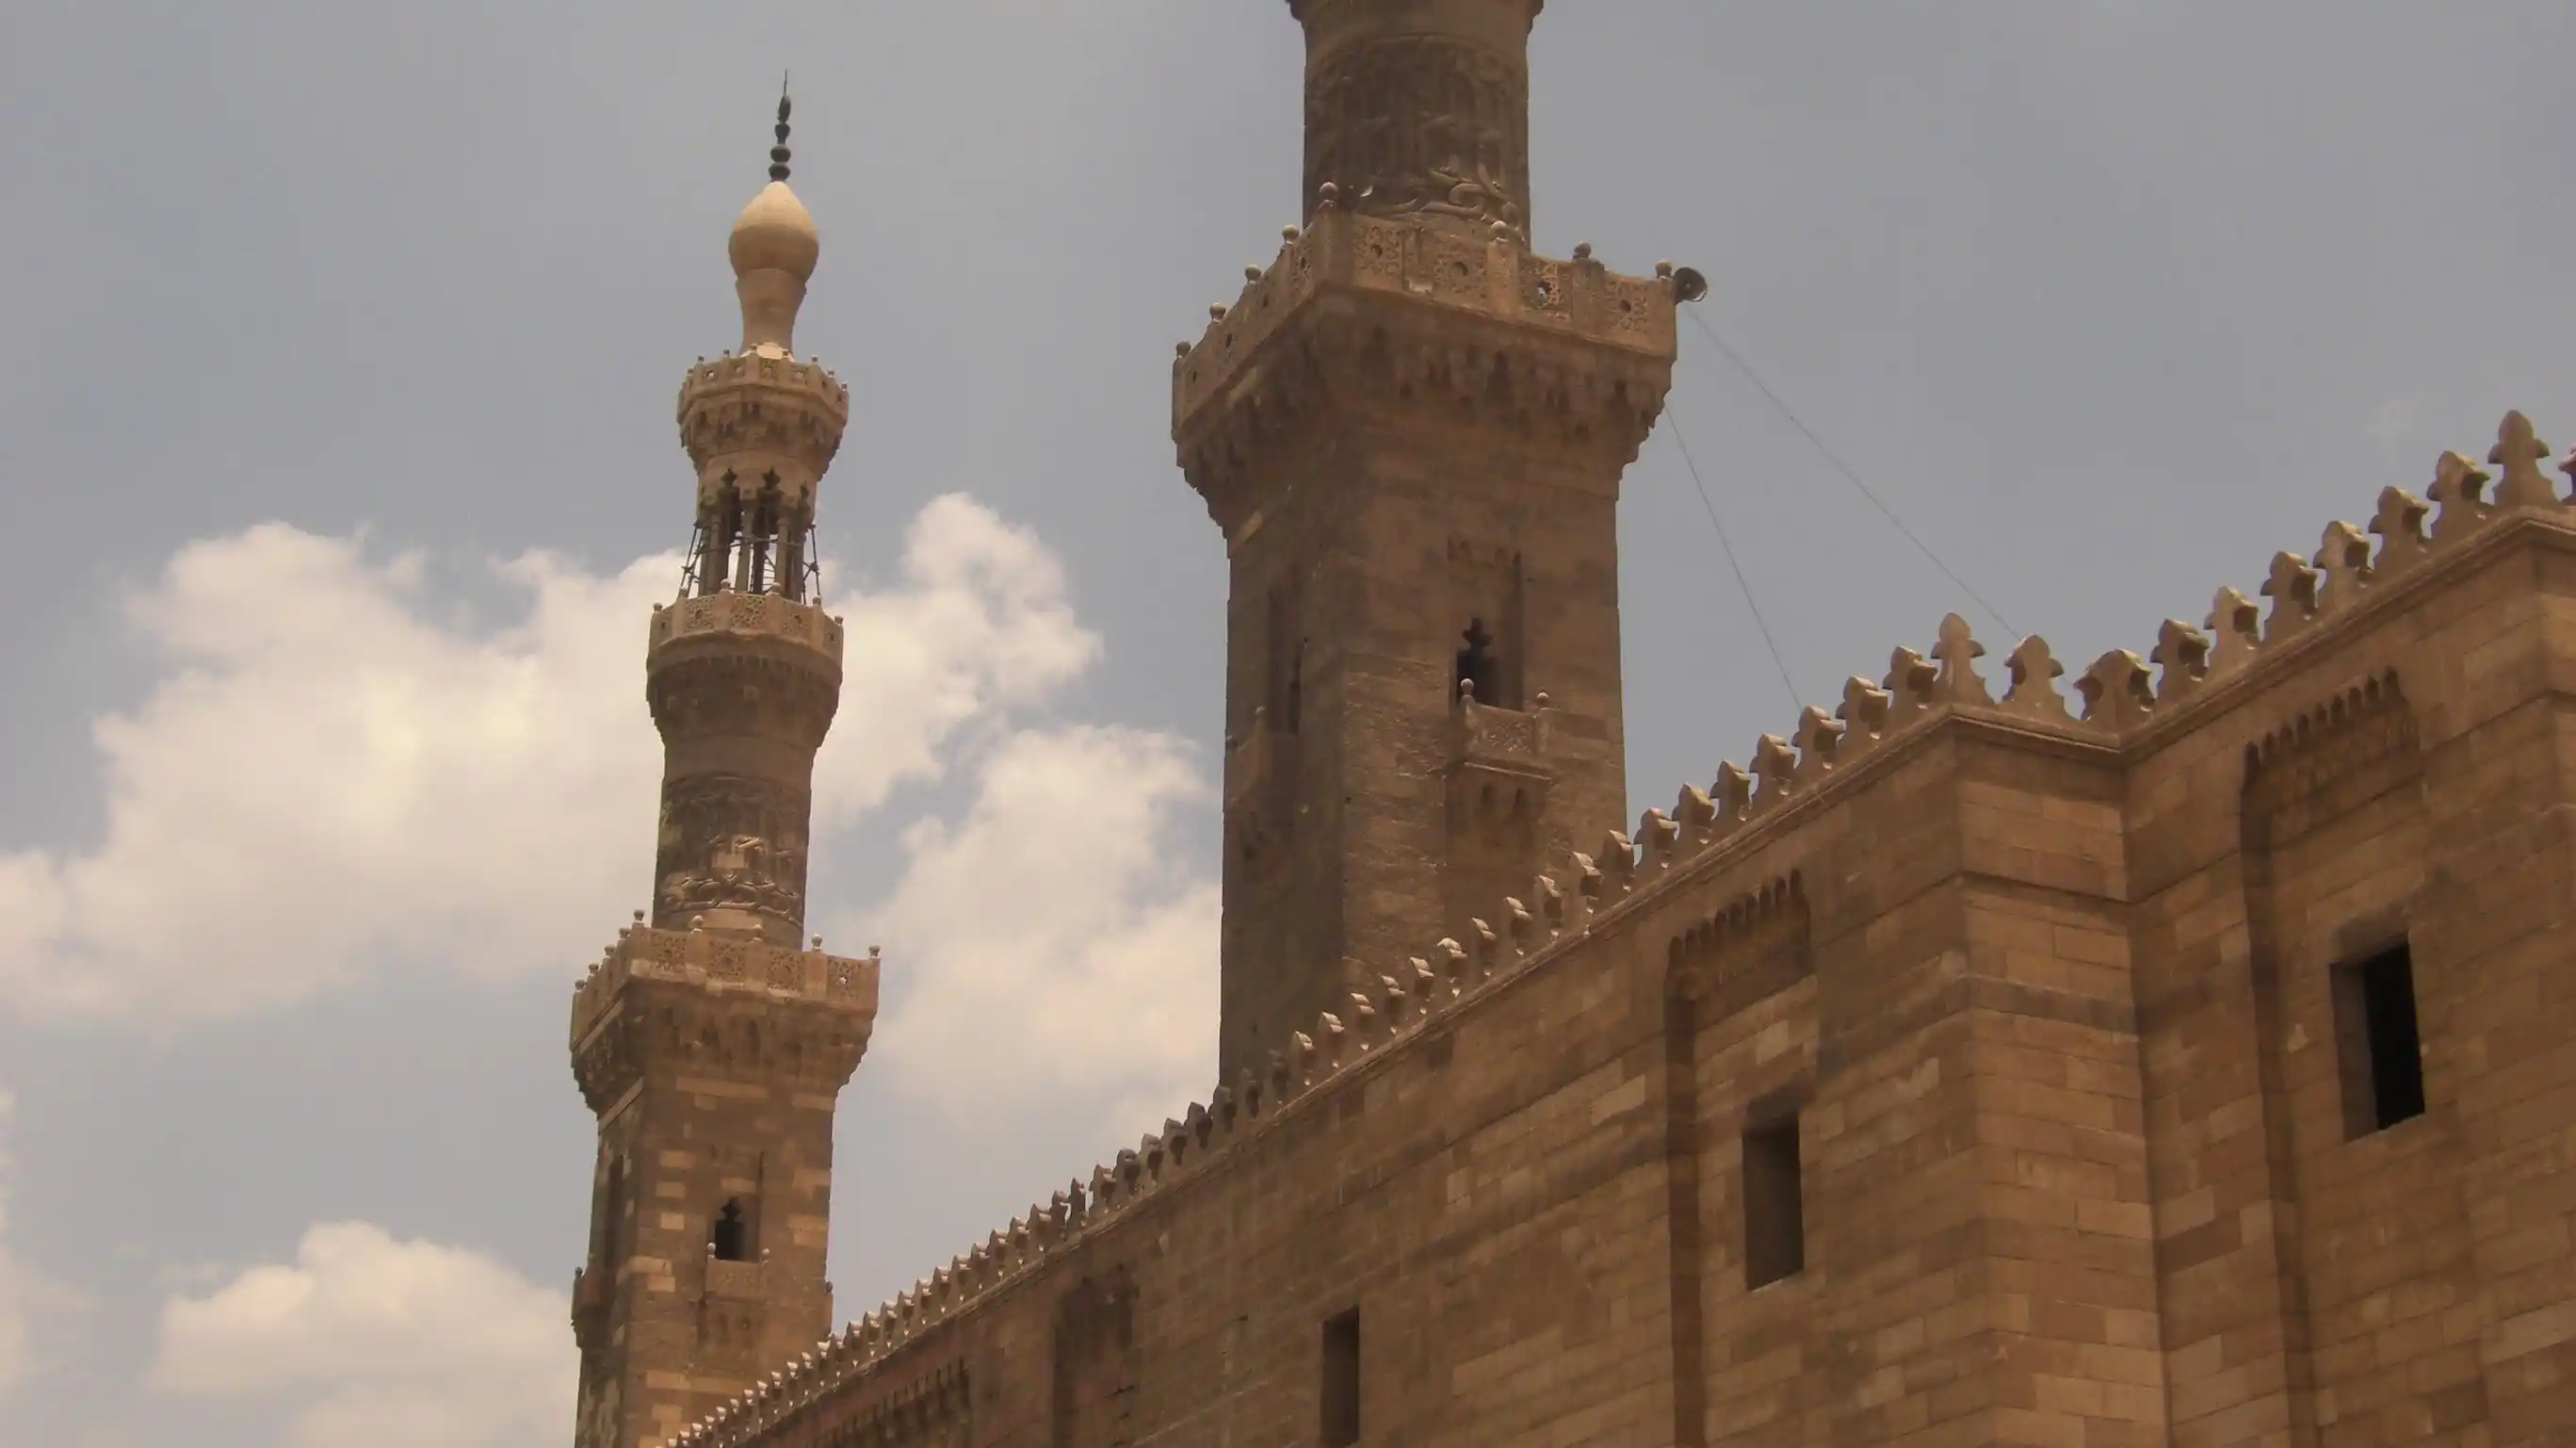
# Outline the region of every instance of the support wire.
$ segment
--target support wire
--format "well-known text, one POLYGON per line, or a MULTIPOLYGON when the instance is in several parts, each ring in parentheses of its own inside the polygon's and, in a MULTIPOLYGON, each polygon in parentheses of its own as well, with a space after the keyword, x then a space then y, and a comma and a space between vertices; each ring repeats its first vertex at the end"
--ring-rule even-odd
POLYGON ((1868 500, 1929 561, 2010 636, 2019 636, 2003 616, 1919 537, 1822 439, 1798 417, 1734 348, 1728 344, 1696 307, 1684 309, 1704 334, 1788 422, 1800 432, 1826 462, 1868 500))
POLYGON ((1689 448, 1675 410, 1668 400, 1664 412, 1704 508, 1717 534, 1722 550, 1791 702, 1792 710, 1801 707, 1802 702, 1771 629, 1761 611, 1689 448))

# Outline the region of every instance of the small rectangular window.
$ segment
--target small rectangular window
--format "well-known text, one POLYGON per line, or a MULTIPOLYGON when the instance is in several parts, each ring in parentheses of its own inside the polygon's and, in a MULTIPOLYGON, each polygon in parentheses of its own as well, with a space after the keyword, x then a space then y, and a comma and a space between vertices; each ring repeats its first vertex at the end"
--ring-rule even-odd
POLYGON ((1348 1448, 1360 1441, 1360 1310, 1353 1308, 1325 1322, 1322 1332, 1321 1401, 1321 1440, 1326 1448, 1348 1448))
POLYGON ((1793 1112, 1748 1128, 1743 1138, 1743 1182, 1745 1270, 1748 1291, 1799 1273, 1804 1267, 1803 1209, 1798 1116, 1793 1112))
POLYGON ((2402 943, 2356 963, 2335 968, 2331 991, 2345 1126, 2349 1139, 2375 1133, 2423 1114, 2426 1108, 2418 1021, 2409 947, 2402 943))

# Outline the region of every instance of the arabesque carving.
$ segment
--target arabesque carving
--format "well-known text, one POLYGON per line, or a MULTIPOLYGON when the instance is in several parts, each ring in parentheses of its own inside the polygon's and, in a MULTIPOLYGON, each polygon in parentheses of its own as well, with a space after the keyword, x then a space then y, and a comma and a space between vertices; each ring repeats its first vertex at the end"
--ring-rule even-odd
POLYGON ((683 382, 676 408, 682 442, 702 475, 726 456, 757 453, 795 459, 807 475, 798 481, 803 486, 820 477, 837 453, 848 420, 849 390, 818 362, 739 354, 697 361, 683 382))
POLYGON ((685 926, 692 915, 730 908, 757 914, 772 924, 771 937, 793 943, 804 919, 810 791, 794 785, 742 775, 712 773, 665 782, 658 838, 656 910, 662 927, 685 926))
MULTIPOLYGON (((1233 381, 1281 326, 1318 293, 1330 290, 1386 293, 1449 310, 1526 323, 1668 367, 1677 347, 1675 281, 1670 275, 1645 278, 1618 275, 1589 257, 1567 262, 1538 257, 1513 241, 1471 238, 1433 230, 1416 220, 1363 216, 1342 203, 1337 186, 1307 228, 1292 231, 1269 267, 1252 269, 1235 304, 1211 308, 1210 324, 1198 342, 1186 344, 1175 364, 1174 420, 1180 432, 1207 402, 1229 395, 1233 381)), ((1439 364, 1452 364, 1455 383, 1479 396, 1493 383, 1492 358, 1442 358, 1437 350, 1409 355, 1390 336, 1383 359, 1354 358, 1387 368, 1386 380, 1428 379, 1439 364)), ((1533 355, 1508 385, 1514 398, 1534 400, 1580 383, 1581 375, 1601 362, 1578 365, 1570 358, 1543 362, 1533 355)))
POLYGON ((1315 199, 1328 182, 1365 216, 1429 218, 1482 230, 1499 225, 1515 237, 1526 237, 1528 188, 1527 79, 1506 57, 1484 47, 1437 35, 1404 35, 1351 46, 1333 54, 1308 83, 1306 99, 1308 149, 1304 196, 1315 199))
POLYGON ((711 636, 774 638, 808 645, 837 665, 844 659, 845 627, 840 619, 824 612, 822 607, 764 593, 738 593, 727 591, 682 600, 669 606, 656 606, 650 628, 648 655, 676 642, 711 636))
POLYGON ((816 652, 804 660, 738 653, 689 651, 685 642, 660 649, 649 665, 646 694, 651 713, 666 742, 718 735, 757 735, 793 741, 809 750, 819 747, 837 710, 841 677, 837 664, 816 652))

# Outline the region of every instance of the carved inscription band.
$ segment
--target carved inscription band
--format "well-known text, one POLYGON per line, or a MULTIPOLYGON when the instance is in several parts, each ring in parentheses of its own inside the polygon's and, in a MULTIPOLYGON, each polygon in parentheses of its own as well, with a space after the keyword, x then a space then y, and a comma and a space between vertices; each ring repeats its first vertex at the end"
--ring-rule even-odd
POLYGON ((1528 91, 1525 61, 1484 47, 1436 36, 1400 36, 1354 46, 1330 57, 1308 78, 1305 204, 1311 210, 1325 182, 1336 186, 1343 203, 1367 215, 1446 219, 1481 231, 1500 221, 1525 240, 1528 233, 1528 91))
POLYGON ((804 916, 810 800, 806 793, 775 782, 732 774, 709 774, 670 781, 664 791, 657 857, 657 926, 685 931, 691 917, 724 908, 761 916, 774 943, 796 945, 804 916))

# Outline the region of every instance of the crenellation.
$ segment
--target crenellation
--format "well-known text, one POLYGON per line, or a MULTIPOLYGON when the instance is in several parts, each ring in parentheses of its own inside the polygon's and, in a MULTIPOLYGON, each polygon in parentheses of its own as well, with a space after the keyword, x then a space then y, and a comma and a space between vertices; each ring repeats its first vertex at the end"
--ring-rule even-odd
POLYGON ((1954 613, 1943 617, 1931 657, 1936 666, 1930 697, 1931 704, 1972 705, 1992 704, 1993 700, 1986 682, 1974 662, 1985 655, 1985 646, 1975 638, 1965 619, 1954 613))
POLYGON ((2549 448, 2535 436, 2530 420, 2518 411, 2508 411, 2499 428, 2498 441, 2488 454, 2488 462, 2503 469, 2503 479, 2493 504, 2498 511, 2525 508, 2555 511, 2564 505, 2555 488, 2540 471, 2549 454, 2549 448))
POLYGON ((2381 578, 2392 578, 2424 560, 2431 546, 2424 527, 2431 510, 2427 503, 2401 487, 2390 485, 2381 491, 2368 531, 2380 540, 2376 557, 2371 560, 2372 571, 2381 578))
POLYGON ((2429 541, 2437 547, 2454 543, 2484 526, 2494 512, 2482 494, 2485 486, 2493 477, 2456 452, 2445 452, 2436 459, 2434 479, 2427 493, 2436 511, 2429 541))
POLYGON ((2112 650, 2099 657, 2078 681, 2077 688, 2083 706, 2082 721, 2115 734, 2125 733, 2143 723, 2159 703, 2144 660, 2128 650, 2112 650))
POLYGON ((2372 551, 2368 535, 2355 525, 2339 520, 2327 524, 2311 564, 2321 578, 2319 605, 2320 613, 2338 613, 2360 602, 2360 593, 2373 582, 2372 551))
POLYGON ((2317 573, 2297 553, 2279 550, 2274 556, 2260 594, 2271 601, 2271 609, 2263 624, 2261 642, 2266 646, 2274 646, 2307 626, 2319 611, 2317 573))
POLYGON ((2208 635, 2180 620, 2168 618, 2160 626, 2156 643, 2148 656, 2158 669, 2153 699, 2157 705, 2178 704, 2192 693, 2211 672, 2212 643, 2208 635))
POLYGON ((2009 685, 2000 706, 2006 711, 2044 720, 2060 721, 2072 718, 2054 681, 2066 672, 2042 637, 2034 634, 2023 639, 2007 657, 2009 685))
POLYGON ((1717 768, 1714 785, 1707 795, 1714 808, 1707 837, 1711 843, 1731 832, 1750 817, 1756 780, 1731 761, 1722 761, 1717 768))
POLYGON ((1779 805, 1798 790, 1798 757, 1787 741, 1777 734, 1764 734, 1758 738, 1753 752, 1754 764, 1751 772, 1756 782, 1750 807, 1753 812, 1760 812, 1779 805))
POLYGON ((1791 741, 1798 755, 1791 777, 1797 789, 1811 789, 1822 782, 1824 776, 1834 770, 1837 751, 1849 727, 1819 706, 1809 705, 1802 711, 1797 729, 1791 741))

